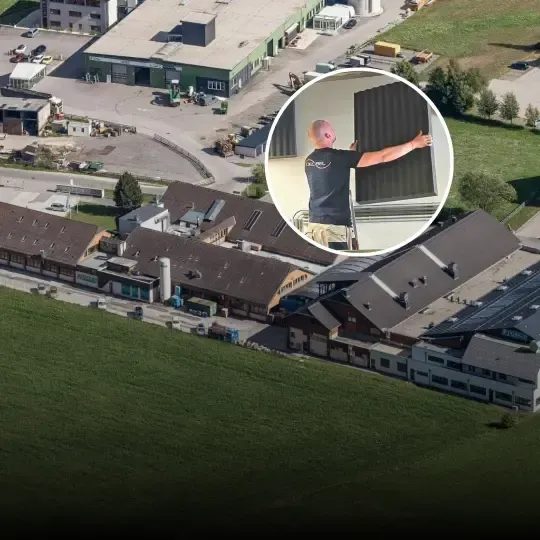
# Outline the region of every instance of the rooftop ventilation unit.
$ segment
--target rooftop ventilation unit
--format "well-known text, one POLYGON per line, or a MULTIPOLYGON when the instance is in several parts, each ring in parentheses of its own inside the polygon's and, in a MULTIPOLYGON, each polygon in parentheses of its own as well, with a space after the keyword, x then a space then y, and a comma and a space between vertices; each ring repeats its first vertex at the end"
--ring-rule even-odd
POLYGON ((426 276, 422 276, 420 279, 420 281, 424 284, 422 285, 427 285, 428 279, 428 277, 426 276))
POLYGON ((458 321, 458 318, 456 317, 452 317, 448 319, 448 322, 454 323, 458 321))
POLYGON ((508 288, 509 287, 505 285, 502 285, 498 286, 496 290, 499 291, 506 291, 508 288))
POLYGON ((532 305, 531 305, 529 309, 533 310, 537 310, 540 309, 540 305, 534 304, 532 305))
POLYGON ((434 327, 435 325, 435 324, 432 320, 427 326, 428 329, 430 329, 434 327))
POLYGON ((451 219, 451 220, 453 223, 457 222, 457 218, 456 216, 452 216, 451 219))
POLYGON ((521 321, 523 317, 519 315, 515 315, 517 316, 513 316, 512 319, 514 321, 521 321))
POLYGON ((471 305, 475 307, 479 307, 483 305, 483 302, 479 301, 473 301, 471 305))
POLYGON ((418 281, 419 280, 413 279, 409 282, 412 288, 417 288, 419 284, 418 281))
POLYGON ((371 311, 372 307, 371 308, 371 304, 372 303, 368 302, 364 304, 365 308, 369 311, 371 311))
POLYGON ((449 275, 455 280, 459 279, 459 271, 457 263, 453 262, 452 262, 447 266, 446 270, 449 275))
POLYGON ((404 292, 399 295, 399 302, 406 310, 410 309, 410 305, 409 294, 406 292, 404 292))
POLYGON ((540 354, 540 341, 535 341, 537 340, 530 342, 529 347, 531 351, 537 354, 540 354))
POLYGON ((533 273, 532 270, 528 269, 521 271, 521 275, 525 276, 529 276, 533 273))

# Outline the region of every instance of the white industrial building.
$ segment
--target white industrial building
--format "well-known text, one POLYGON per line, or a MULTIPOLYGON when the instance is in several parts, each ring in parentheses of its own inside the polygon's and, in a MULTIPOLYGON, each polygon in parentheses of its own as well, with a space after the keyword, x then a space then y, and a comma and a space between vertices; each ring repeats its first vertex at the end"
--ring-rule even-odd
POLYGON ((370 17, 380 15, 384 10, 382 9, 381 0, 348 0, 348 4, 354 8, 357 17, 370 17))
POLYGON ((354 6, 341 4, 337 4, 325 7, 313 18, 313 29, 324 32, 335 32, 346 23, 349 19, 354 18, 355 14, 354 6))
POLYGON ((125 237, 139 227, 163 232, 168 230, 170 223, 170 213, 164 208, 162 204, 148 204, 136 209, 129 213, 119 218, 118 223, 118 229, 121 237, 125 237))
POLYGON ((41 80, 45 77, 46 71, 46 65, 27 62, 21 62, 16 65, 9 77, 9 86, 13 88, 24 89, 30 89, 41 80))

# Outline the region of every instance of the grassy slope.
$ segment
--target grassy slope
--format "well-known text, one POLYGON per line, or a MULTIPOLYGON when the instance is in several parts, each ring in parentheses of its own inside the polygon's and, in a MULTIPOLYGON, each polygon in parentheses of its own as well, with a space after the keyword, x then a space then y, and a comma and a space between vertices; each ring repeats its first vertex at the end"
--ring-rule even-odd
MULTIPOLYGON (((446 119, 453 142, 455 157, 455 179, 468 171, 486 170, 500 175, 507 181, 511 181, 518 192, 520 200, 524 200, 540 187, 540 164, 538 150, 540 142, 540 136, 528 130, 515 130, 502 127, 490 126, 469 122, 446 119)), ((456 191, 454 182, 447 204, 452 207, 459 207, 460 201, 456 191)), ((501 218, 508 214, 516 205, 509 204, 501 207, 496 216, 501 218)))
MULTIPOLYGON (((87 519, 130 517, 133 524, 153 516, 170 525, 177 517, 187 524, 213 512, 235 518, 240 514, 287 519, 289 510, 299 503, 301 512, 316 517, 323 508, 361 517, 384 508, 390 514, 400 509, 384 503, 385 494, 375 492, 366 498, 365 491, 383 482, 402 490, 410 489, 408 471, 425 465, 434 476, 445 468, 426 464, 447 450, 468 466, 469 452, 462 453, 466 445, 506 443, 509 434, 487 427, 501 415, 499 409, 420 389, 402 382, 326 363, 291 361, 185 335, 90 310, 0 289, 2 352, 0 356, 0 450, 0 501, 5 513, 30 516, 39 509, 42 514, 80 516, 87 519), (353 486, 357 497, 349 497, 353 486)), ((430 503, 421 493, 416 498, 430 503)))
POLYGON ((400 43, 404 47, 420 50, 429 49, 446 57, 463 58, 467 67, 479 67, 488 75, 494 76, 504 70, 512 61, 528 57, 529 51, 523 50, 522 46, 529 46, 540 40, 540 12, 537 0, 438 0, 435 4, 423 9, 407 21, 384 34, 384 40, 400 43))
POLYGON ((39 2, 36 0, 0 0, 0 24, 17 24, 25 17, 34 11, 38 10, 40 6, 39 2))

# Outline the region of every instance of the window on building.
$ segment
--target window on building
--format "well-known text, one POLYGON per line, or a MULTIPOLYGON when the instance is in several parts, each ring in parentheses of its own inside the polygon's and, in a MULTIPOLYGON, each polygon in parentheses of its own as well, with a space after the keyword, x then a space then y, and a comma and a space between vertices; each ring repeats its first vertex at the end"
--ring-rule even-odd
POLYGON ((41 259, 39 258, 29 258, 27 262, 27 266, 35 268, 41 268, 41 259))
POLYGON ((43 266, 43 270, 55 273, 58 273, 58 266, 54 264, 47 261, 45 261, 43 266))
POLYGON ((449 360, 447 362, 447 367, 451 368, 452 369, 460 370, 461 372, 461 363, 455 361, 449 360))
POLYGON ((512 402, 512 395, 506 393, 500 392, 495 392, 495 395, 496 399, 503 401, 510 402, 512 402))
POLYGON ((537 398, 535 403, 536 405, 536 406, 540 405, 540 397, 538 398, 537 398))
POLYGON ((0 259, 4 259, 5 260, 9 259, 9 255, 8 252, 4 251, 5 250, 0 250, 0 259))
POLYGON ((499 373, 497 375, 499 379, 505 381, 507 380, 507 376, 505 374, 499 373))
POLYGON ((134 298, 139 298, 139 287, 135 286, 131 286, 131 297, 134 298))
POLYGON ((86 0, 86 5, 90 7, 100 7, 100 0, 86 0))
POLYGON ((219 81, 208 81, 208 88, 209 90, 220 91, 224 91, 225 89, 225 82, 219 81))
POLYGON ((469 372, 473 372, 474 374, 475 370, 475 367, 470 365, 469 366, 468 364, 467 369, 469 372))
POLYGON ((290 331, 290 336, 291 338, 295 338, 296 336, 294 331, 290 331))
POLYGON ((447 386, 448 384, 448 379, 444 377, 441 377, 436 375, 432 375, 432 383, 434 383, 440 385, 447 386))
POLYGON ((90 16, 91 19, 96 20, 101 20, 101 15, 97 13, 91 13, 90 16))
POLYGON ((71 277, 74 276, 74 270, 70 268, 60 267, 59 272, 62 275, 71 277))
POLYGON ((481 371, 482 375, 487 376, 491 376, 491 371, 487 369, 482 369, 481 371))
POLYGON ((21 264, 26 264, 26 256, 18 254, 12 254, 11 257, 11 261, 12 263, 21 264))
POLYGON ((441 358, 435 356, 429 355, 428 355, 427 359, 432 362, 444 365, 444 360, 441 358))
POLYGON ((78 18, 82 17, 82 12, 78 11, 71 11, 70 9, 69 14, 69 16, 72 17, 78 18))
POLYGON ((529 407, 532 405, 532 400, 530 399, 524 398, 519 396, 515 396, 514 400, 517 405, 521 405, 529 407))
POLYGON ((354 323, 356 322, 356 318, 354 317, 349 316, 348 318, 348 322, 354 323))
POLYGON ((149 294, 149 290, 145 288, 141 288, 140 291, 140 296, 141 300, 149 301, 150 296, 149 294))
POLYGON ((452 380, 450 386, 453 388, 465 391, 467 390, 467 386, 465 382, 452 380))
POLYGON ((403 373, 407 373, 407 364, 399 362, 397 362, 397 371, 403 373))
POLYGON ((486 388, 477 386, 471 384, 469 388, 470 392, 473 393, 486 396, 487 391, 486 393, 486 388))
POLYGON ((416 374, 419 376, 428 378, 427 377, 429 376, 427 372, 419 371, 416 372, 416 374))
POLYGON ((385 358, 381 358, 380 361, 380 366, 383 368, 389 369, 390 367, 390 360, 385 358))
POLYGON ((59 15, 61 14, 61 10, 59 9, 52 9, 51 7, 50 12, 50 14, 53 15, 59 15))
POLYGON ((519 382, 523 382, 522 383, 534 385, 535 383, 532 381, 526 379, 520 378, 518 378, 519 382))
MULTIPOLYGON (((90 27, 91 31, 95 32, 99 32, 101 31, 101 27, 99 26, 91 25, 90 27)), ((82 130, 84 133, 84 128, 82 130)))
POLYGON ((126 284, 122 284, 121 289, 121 294, 125 296, 130 296, 131 294, 131 290, 130 286, 126 284))

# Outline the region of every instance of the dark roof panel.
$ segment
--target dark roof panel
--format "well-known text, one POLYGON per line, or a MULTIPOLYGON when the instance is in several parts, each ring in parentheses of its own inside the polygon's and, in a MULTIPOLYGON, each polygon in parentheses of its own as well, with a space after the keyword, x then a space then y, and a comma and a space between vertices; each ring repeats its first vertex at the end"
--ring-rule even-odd
POLYGON ((137 270, 146 275, 159 278, 160 272, 158 257, 166 257, 171 260, 171 279, 176 283, 254 303, 261 305, 267 305, 275 295, 290 272, 296 270, 294 266, 276 259, 250 254, 237 249, 216 246, 192 239, 142 228, 138 228, 128 236, 124 257, 138 260, 137 270), (200 277, 194 275, 198 270, 200 277))
POLYGON ((260 129, 254 132, 250 135, 241 141, 237 146, 241 147, 252 148, 254 149, 262 145, 266 147, 267 140, 270 132, 271 124, 267 124, 267 125, 260 129))
POLYGON ((0 248, 29 256, 40 256, 43 250, 43 257, 49 261, 74 266, 84 254, 92 240, 100 230, 98 226, 77 221, 46 213, 0 202, 0 248))
POLYGON ((243 197, 186 183, 176 182, 169 186, 162 199, 171 216, 171 221, 174 223, 190 210, 195 210, 206 214, 215 200, 220 199, 224 200, 225 204, 213 223, 201 222, 201 231, 205 232, 208 228, 215 226, 234 216, 236 223, 229 234, 229 240, 234 241, 246 240, 253 243, 262 245, 264 250, 322 265, 331 265, 337 256, 312 245, 294 232, 291 226, 287 225, 277 237, 272 235, 282 220, 281 216, 273 204, 243 197), (253 224, 249 223, 250 229, 246 231, 245 226, 253 215, 255 211, 262 212, 253 224))
POLYGON ((329 330, 337 329, 340 325, 340 323, 321 303, 312 304, 306 308, 312 316, 314 316, 323 326, 329 330))

